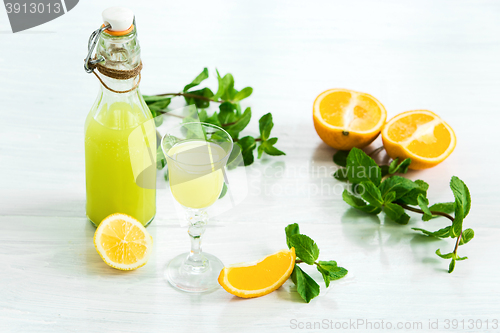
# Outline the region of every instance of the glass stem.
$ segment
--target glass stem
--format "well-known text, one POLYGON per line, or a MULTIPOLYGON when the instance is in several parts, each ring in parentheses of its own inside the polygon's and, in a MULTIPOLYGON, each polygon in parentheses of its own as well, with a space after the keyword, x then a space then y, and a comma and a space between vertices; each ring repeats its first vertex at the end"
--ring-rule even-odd
POLYGON ((208 220, 208 215, 206 211, 199 209, 187 209, 187 218, 189 226, 188 231, 191 241, 191 249, 190 253, 187 258, 185 264, 187 269, 195 271, 201 272, 207 269, 208 263, 205 257, 202 253, 201 242, 201 238, 205 231, 208 220))

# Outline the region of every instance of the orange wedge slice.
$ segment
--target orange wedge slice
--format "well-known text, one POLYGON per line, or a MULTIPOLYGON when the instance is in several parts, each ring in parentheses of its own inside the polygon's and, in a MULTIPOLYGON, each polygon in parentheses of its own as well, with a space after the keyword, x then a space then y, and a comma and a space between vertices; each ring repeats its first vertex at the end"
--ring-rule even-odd
POLYGON ((219 276, 218 280, 220 284, 225 290, 234 295, 244 298, 251 298, 266 295, 279 288, 288 279, 292 272, 295 264, 295 248, 288 250, 282 250, 275 253, 255 262, 241 263, 224 267, 219 276))
POLYGON ((107 217, 101 222, 94 235, 94 244, 97 251, 106 264, 114 268, 121 270, 133 270, 146 265, 152 251, 153 243, 153 239, 140 222, 134 218, 125 214, 116 213, 107 217))
POLYGON ((409 169, 424 169, 432 167, 444 161, 453 151, 456 145, 456 137, 453 129, 436 114, 427 110, 414 110, 401 113, 390 120, 384 127, 382 131, 382 138, 385 149, 390 157, 394 159, 398 157, 401 159, 412 158, 409 169))
POLYGON ((320 94, 316 99, 313 106, 313 118, 315 129, 322 140, 331 147, 341 150, 348 150, 354 147, 363 148, 372 142, 379 134, 386 120, 387 113, 383 105, 371 95, 346 89, 330 89, 320 94))

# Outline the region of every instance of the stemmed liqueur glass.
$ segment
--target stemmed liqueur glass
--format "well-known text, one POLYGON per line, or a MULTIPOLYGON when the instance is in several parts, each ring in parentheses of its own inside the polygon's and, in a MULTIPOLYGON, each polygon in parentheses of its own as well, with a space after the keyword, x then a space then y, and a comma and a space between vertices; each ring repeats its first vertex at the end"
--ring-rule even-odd
POLYGON ((167 280, 176 288, 190 292, 201 292, 213 290, 219 287, 217 280, 219 274, 223 267, 222 262, 213 255, 202 252, 201 239, 205 231, 208 220, 207 208, 216 202, 219 197, 223 187, 225 175, 225 167, 233 147, 232 137, 220 127, 210 124, 198 122, 191 122, 182 124, 168 131, 162 139, 161 146, 167 161, 170 189, 175 200, 183 207, 188 224, 188 231, 191 241, 191 252, 179 255, 171 260, 167 266, 165 273, 167 280))

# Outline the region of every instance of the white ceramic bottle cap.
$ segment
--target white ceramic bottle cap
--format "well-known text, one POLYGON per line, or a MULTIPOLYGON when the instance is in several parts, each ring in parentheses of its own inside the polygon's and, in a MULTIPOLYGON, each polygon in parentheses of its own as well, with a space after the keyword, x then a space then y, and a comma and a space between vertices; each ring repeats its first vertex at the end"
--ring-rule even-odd
POLYGON ((110 24, 111 26, 110 31, 124 31, 130 28, 133 23, 134 18, 134 14, 129 8, 122 7, 116 6, 118 7, 110 7, 106 9, 102 12, 102 17, 105 25, 110 24))

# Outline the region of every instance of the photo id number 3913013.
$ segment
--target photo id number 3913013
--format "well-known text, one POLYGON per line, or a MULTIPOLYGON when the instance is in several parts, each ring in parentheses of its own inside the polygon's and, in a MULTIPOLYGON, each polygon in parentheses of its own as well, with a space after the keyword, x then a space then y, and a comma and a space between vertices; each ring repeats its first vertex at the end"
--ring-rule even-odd
POLYGON ((33 14, 38 13, 40 14, 45 13, 53 13, 58 14, 63 10, 60 3, 43 3, 24 3, 23 4, 17 3, 5 3, 6 11, 7 9, 7 14, 16 13, 14 14, 23 13, 29 13, 33 14))
POLYGON ((486 319, 485 320, 477 319, 478 320, 470 319, 466 320, 466 319, 459 320, 455 319, 445 319, 444 322, 444 329, 450 329, 454 330, 459 329, 469 329, 474 330, 491 329, 495 330, 499 328, 499 324, 498 319, 494 319, 490 320, 486 319))

